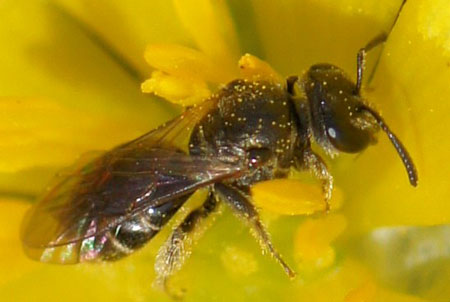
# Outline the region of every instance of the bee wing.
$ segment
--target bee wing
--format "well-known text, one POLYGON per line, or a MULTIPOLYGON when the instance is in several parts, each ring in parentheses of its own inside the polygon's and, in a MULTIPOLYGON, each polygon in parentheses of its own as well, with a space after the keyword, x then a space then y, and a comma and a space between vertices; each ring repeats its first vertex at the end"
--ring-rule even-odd
POLYGON ((59 180, 56 185, 39 201, 28 212, 24 221, 21 232, 22 240, 26 251, 69 245, 106 232, 131 219, 143 211, 163 205, 203 187, 226 178, 234 177, 241 170, 238 166, 224 163, 212 158, 190 156, 180 149, 184 147, 192 129, 214 104, 211 100, 203 105, 192 109, 163 126, 135 140, 116 148, 59 180))

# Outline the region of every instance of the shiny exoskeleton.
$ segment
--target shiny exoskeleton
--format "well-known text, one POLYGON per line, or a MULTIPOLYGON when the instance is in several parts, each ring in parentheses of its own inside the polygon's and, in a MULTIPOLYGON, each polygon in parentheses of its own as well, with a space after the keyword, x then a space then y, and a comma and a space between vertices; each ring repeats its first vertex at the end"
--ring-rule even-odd
POLYGON ((188 110, 181 116, 137 139, 114 149, 61 179, 29 212, 22 229, 23 242, 27 254, 42 261, 64 263, 98 260, 115 260, 131 253, 152 239, 198 188, 208 188, 206 202, 186 216, 181 224, 176 227, 167 242, 160 249, 155 266, 160 280, 164 281, 180 267, 189 255, 189 249, 201 222, 216 210, 218 203, 228 204, 235 213, 249 224, 261 245, 281 264, 288 275, 292 277, 294 273, 275 250, 251 200, 250 185, 260 181, 286 177, 290 168, 310 171, 321 181, 325 200, 329 201, 333 186, 333 180, 324 161, 312 148, 312 140, 331 157, 339 152, 356 153, 375 143, 375 134, 381 129, 386 132, 405 165, 411 185, 417 186, 417 174, 411 158, 397 137, 392 133, 378 113, 360 96, 365 52, 385 40, 381 35, 372 41, 358 53, 357 82, 352 82, 340 68, 329 64, 318 64, 311 67, 301 78, 289 77, 284 85, 269 80, 254 81, 238 79, 226 85, 202 104, 188 110))

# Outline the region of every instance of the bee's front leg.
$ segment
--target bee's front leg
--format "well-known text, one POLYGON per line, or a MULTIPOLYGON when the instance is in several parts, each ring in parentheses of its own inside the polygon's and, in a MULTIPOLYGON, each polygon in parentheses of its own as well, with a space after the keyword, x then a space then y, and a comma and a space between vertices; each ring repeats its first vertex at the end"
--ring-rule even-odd
POLYGON ((326 206, 326 212, 329 212, 330 208, 330 200, 332 196, 333 184, 333 177, 329 171, 326 164, 322 158, 311 149, 309 143, 301 148, 297 148, 295 156, 295 165, 297 170, 302 170, 306 169, 310 171, 322 184, 322 190, 325 198, 326 206))
POLYGON ((175 291, 167 285, 168 278, 176 272, 180 270, 183 265, 190 255, 192 246, 201 234, 202 233, 199 229, 200 222, 201 222, 217 209, 218 202, 211 192, 204 203, 199 207, 195 209, 186 216, 182 223, 175 228, 165 243, 160 249, 156 258, 155 265, 155 269, 157 276, 155 283, 158 286, 162 286, 168 294, 175 298, 181 298, 184 293, 184 290, 175 291))
POLYGON ((289 277, 295 277, 295 273, 282 258, 280 254, 277 252, 272 243, 269 235, 265 229, 260 219, 257 211, 253 204, 250 201, 250 197, 239 189, 229 185, 219 183, 214 185, 214 190, 220 200, 229 205, 238 217, 242 219, 250 225, 253 234, 261 245, 262 248, 270 253, 281 265, 289 277))

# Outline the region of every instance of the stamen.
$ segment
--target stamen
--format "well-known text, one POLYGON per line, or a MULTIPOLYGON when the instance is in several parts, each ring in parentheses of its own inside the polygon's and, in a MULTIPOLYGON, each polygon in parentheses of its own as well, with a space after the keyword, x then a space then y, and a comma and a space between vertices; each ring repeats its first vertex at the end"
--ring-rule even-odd
POLYGON ((283 83, 284 81, 283 77, 276 72, 268 63, 250 54, 246 54, 240 58, 239 62, 239 66, 242 78, 250 80, 250 81, 265 80, 271 81, 275 83, 283 83))
POLYGON ((347 226, 347 220, 342 214, 330 214, 317 219, 308 219, 299 226, 295 235, 294 244, 295 257, 302 272, 311 272, 330 267, 335 261, 336 256, 333 243, 343 232, 347 226))
POLYGON ((173 44, 151 44, 146 49, 145 54, 145 58, 148 64, 154 68, 168 74, 178 77, 190 79, 194 79, 200 81, 216 83, 223 83, 227 82, 231 79, 227 73, 224 73, 221 67, 212 61, 212 59, 205 54, 195 49, 173 44))
POLYGON ((154 71, 151 78, 142 83, 141 88, 144 93, 153 93, 166 99, 171 102, 184 106, 189 106, 203 102, 211 94, 205 82, 190 80, 166 74, 160 71, 154 71))
MULTIPOLYGON (((252 186, 251 190, 254 202, 257 206, 270 212, 285 215, 309 215, 326 210, 326 204, 323 193, 319 185, 306 183, 293 179, 278 179, 258 183, 252 186)), ((343 197, 341 189, 334 187, 332 197, 329 201, 331 211, 338 209, 342 206, 343 197)))

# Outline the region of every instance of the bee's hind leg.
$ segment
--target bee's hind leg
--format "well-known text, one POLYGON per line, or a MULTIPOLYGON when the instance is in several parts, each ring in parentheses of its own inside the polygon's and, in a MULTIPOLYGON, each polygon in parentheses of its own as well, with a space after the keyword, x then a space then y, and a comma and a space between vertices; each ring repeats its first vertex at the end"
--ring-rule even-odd
POLYGON ((279 263, 283 268, 287 275, 291 278, 295 278, 295 273, 282 258, 280 254, 276 250, 273 245, 267 232, 260 219, 257 211, 253 204, 249 201, 250 197, 245 194, 245 193, 234 187, 220 183, 214 184, 214 190, 219 199, 229 205, 235 213, 238 216, 250 225, 253 234, 260 244, 264 251, 268 251, 279 263))
POLYGON ((199 207, 190 212, 185 218, 173 231, 165 243, 161 247, 156 258, 155 265, 156 276, 155 284, 158 286, 163 287, 168 294, 175 298, 181 298, 183 295, 185 290, 175 290, 167 284, 169 277, 181 269, 183 265, 190 255, 192 246, 198 238, 202 235, 205 225, 200 223, 212 213, 214 212, 217 207, 218 203, 213 194, 210 192, 205 202, 199 207))

